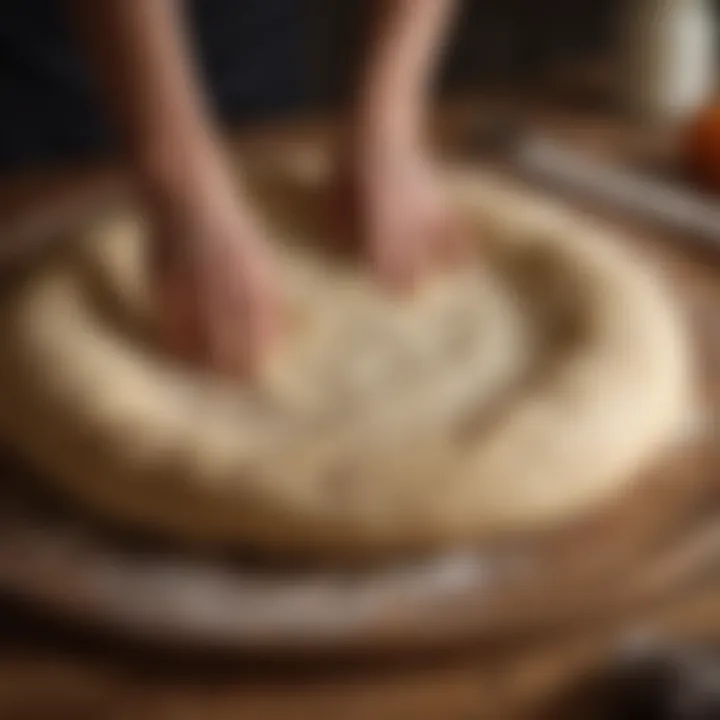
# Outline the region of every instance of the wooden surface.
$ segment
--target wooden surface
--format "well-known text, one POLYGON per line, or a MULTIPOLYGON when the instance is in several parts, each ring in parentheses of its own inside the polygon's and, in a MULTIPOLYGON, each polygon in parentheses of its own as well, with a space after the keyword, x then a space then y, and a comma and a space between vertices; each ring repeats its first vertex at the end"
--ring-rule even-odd
MULTIPOLYGON (((302 665, 284 666, 254 662, 184 661, 175 656, 140 653, 129 648, 96 641, 85 632, 54 627, 8 602, 0 626, 0 718, 96 718, 221 719, 243 717, 273 720, 304 718, 509 718, 515 716, 537 717, 542 707, 550 707, 550 717, 559 717, 553 706, 592 669, 603 663, 627 636, 642 631, 676 636, 720 639, 720 578, 710 576, 633 613, 622 612, 561 634, 543 635, 497 646, 484 643, 455 652, 352 663, 305 661, 302 665)), ((689 238, 668 235, 656 228, 637 226, 637 244, 672 277, 679 295, 685 298, 704 347, 703 362, 707 377, 705 392, 713 407, 720 399, 720 272, 717 259, 694 249, 689 238)), ((4 181, 0 186, 0 220, 6 233, 33 235, 24 226, 35 207, 58 208, 58 216, 72 215, 77 197, 100 201, 114 181, 111 173, 58 171, 58 173, 4 181)), ((570 129, 575 137, 615 139, 618 131, 596 122, 551 118, 547 119, 554 128, 570 129)), ((709 448, 701 461, 708 477, 714 479, 718 470, 715 453, 709 448)))
POLYGON ((297 660, 319 655, 332 658, 433 652, 483 641, 496 643, 540 632, 561 631, 571 625, 582 626, 657 600, 704 579, 720 555, 720 526, 705 510, 715 493, 704 463, 707 440, 703 432, 657 462, 632 492, 590 516, 547 534, 411 560, 397 559, 380 567, 343 568, 269 564, 258 558, 185 553, 164 543, 112 531, 43 491, 43 483, 18 464, 6 463, 0 494, 0 589, 67 623, 91 623, 97 631, 131 639, 138 644, 176 648, 178 652, 210 651, 297 660))

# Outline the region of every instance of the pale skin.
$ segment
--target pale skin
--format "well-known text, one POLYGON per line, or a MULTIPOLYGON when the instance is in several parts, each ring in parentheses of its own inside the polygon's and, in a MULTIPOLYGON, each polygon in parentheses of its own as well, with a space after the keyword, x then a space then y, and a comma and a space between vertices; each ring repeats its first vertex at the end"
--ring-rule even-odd
MULTIPOLYGON (((267 227, 229 171, 197 74, 179 2, 171 0, 72 0, 80 31, 122 138, 129 166, 137 180, 155 231, 155 285, 166 341, 178 355, 228 372, 249 374, 257 371, 281 330, 279 295, 267 227)), ((424 134, 431 90, 442 46, 451 24, 458 0, 375 0, 375 21, 343 146, 338 153, 336 180, 330 197, 341 225, 339 230, 360 242, 377 275, 393 288, 412 286, 439 264, 458 255, 462 240, 426 146, 424 134)))

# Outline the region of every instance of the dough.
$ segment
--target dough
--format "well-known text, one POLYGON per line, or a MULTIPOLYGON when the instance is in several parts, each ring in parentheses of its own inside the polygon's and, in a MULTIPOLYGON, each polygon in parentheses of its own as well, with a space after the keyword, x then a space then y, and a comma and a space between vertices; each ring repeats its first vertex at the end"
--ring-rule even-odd
POLYGON ((5 438, 64 492, 107 516, 182 540, 312 557, 366 557, 381 553, 422 551, 556 525, 620 496, 634 485, 643 466, 676 437, 689 404, 691 366, 681 324, 666 290, 649 269, 588 221, 491 177, 456 168, 448 177, 459 206, 477 232, 482 260, 450 276, 436 279, 409 301, 385 296, 362 271, 318 251, 317 194, 323 167, 301 148, 261 164, 253 185, 276 225, 281 266, 290 312, 287 342, 259 382, 248 387, 179 365, 157 347, 144 269, 144 236, 141 220, 129 211, 97 223, 62 252, 37 264, 0 301, 0 428, 5 438))

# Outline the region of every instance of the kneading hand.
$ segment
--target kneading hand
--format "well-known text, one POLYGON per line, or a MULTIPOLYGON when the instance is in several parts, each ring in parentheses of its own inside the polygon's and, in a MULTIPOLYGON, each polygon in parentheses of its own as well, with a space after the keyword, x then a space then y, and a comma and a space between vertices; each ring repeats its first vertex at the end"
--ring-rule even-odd
POLYGON ((421 152, 384 153, 360 149, 354 151, 351 161, 342 161, 333 198, 338 223, 335 228, 344 237, 351 236, 360 243, 377 274, 394 287, 408 288, 441 266, 459 261, 464 251, 466 238, 460 223, 453 213, 437 170, 429 157, 421 152))
POLYGON ((257 371, 272 343, 277 329, 278 306, 272 263, 264 232, 251 213, 243 207, 227 189, 215 186, 155 216, 155 253, 153 270, 162 330, 170 349, 185 358, 227 373, 247 375, 257 371))

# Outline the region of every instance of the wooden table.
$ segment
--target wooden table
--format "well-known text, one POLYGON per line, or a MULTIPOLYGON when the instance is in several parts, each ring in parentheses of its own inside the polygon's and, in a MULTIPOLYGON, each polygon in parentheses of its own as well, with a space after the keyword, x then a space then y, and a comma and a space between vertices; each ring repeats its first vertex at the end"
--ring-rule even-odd
MULTIPOLYGON (((246 718, 264 720, 346 718, 432 719, 537 717, 544 707, 548 717, 558 718, 565 695, 607 658, 625 634, 641 627, 670 637, 720 639, 720 577, 697 586, 631 616, 626 615, 566 636, 537 638, 498 647, 487 646, 426 658, 333 664, 309 662, 300 667, 239 662, 183 661, 177 658, 142 655, 120 647, 99 643, 82 633, 56 627, 8 604, 0 620, 0 720, 22 718, 57 720, 69 718, 182 720, 246 718)), ((50 218, 53 224, 104 198, 118 182, 113 172, 94 169, 62 169, 0 181, 0 234, 17 236, 30 231, 24 224, 50 218), (42 217, 31 211, 38 206, 46 210, 42 217)), ((703 307, 719 308, 698 319, 707 338, 708 392, 720 403, 720 342, 720 261, 697 249, 685 238, 618 219, 637 230, 637 241, 648 255, 664 266, 687 296, 701 298, 703 307)), ((541 122, 588 145, 618 149, 629 137, 623 128, 596 118, 544 112, 541 122)), ((244 139, 253 142, 273 141, 272 131, 244 139)), ((720 466, 713 452, 705 460, 712 472, 720 466)))

